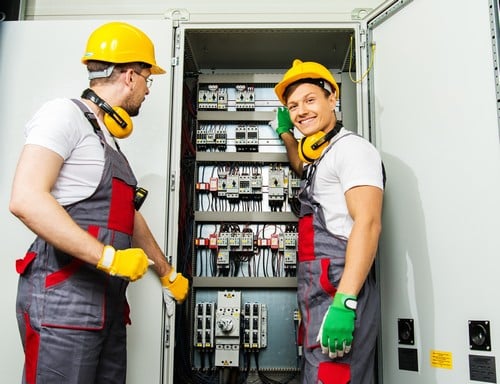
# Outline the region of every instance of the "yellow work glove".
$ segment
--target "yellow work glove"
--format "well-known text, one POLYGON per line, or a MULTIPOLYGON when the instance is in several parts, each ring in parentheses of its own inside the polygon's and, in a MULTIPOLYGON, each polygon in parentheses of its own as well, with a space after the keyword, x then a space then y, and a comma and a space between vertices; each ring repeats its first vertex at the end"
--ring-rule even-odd
POLYGON ((168 303, 169 299, 174 298, 178 303, 182 303, 185 299, 188 293, 189 283, 187 279, 183 275, 172 270, 173 271, 169 274, 160 278, 163 289, 163 294, 165 303, 168 303))
POLYGON ((148 258, 143 250, 139 248, 131 248, 123 250, 116 250, 111 246, 108 245, 104 247, 103 253, 97 265, 97 268, 113 276, 117 276, 132 281, 138 280, 140 278, 145 274, 148 268, 149 264, 148 258))

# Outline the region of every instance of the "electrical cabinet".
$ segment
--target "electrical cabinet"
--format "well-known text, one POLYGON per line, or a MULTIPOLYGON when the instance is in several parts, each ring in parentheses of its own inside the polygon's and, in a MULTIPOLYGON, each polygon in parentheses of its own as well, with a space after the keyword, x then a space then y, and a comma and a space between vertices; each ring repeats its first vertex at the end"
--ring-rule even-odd
POLYGON ((211 378, 215 375, 222 378, 236 374, 241 379, 272 373, 291 378, 298 375, 297 321, 294 317, 296 305, 297 202, 296 189, 298 178, 289 168, 284 148, 269 123, 274 120, 279 103, 272 89, 279 80, 279 74, 199 74, 192 89, 190 98, 196 101, 196 112, 193 116, 190 133, 194 136, 194 163, 180 161, 186 165, 187 175, 192 166, 194 178, 184 182, 194 188, 192 207, 194 212, 193 225, 193 279, 191 300, 196 315, 192 318, 188 310, 186 323, 193 324, 192 368, 185 375, 195 372, 201 377, 211 378), (200 321, 200 315, 208 302, 215 315, 200 321))

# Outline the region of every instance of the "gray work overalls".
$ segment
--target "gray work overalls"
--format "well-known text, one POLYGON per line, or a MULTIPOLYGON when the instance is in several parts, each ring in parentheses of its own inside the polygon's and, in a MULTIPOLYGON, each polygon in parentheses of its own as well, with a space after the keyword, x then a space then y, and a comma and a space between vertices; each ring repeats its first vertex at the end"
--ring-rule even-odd
MULTIPOLYGON (((17 320, 25 354, 23 384, 58 384, 125 383, 126 369, 126 324, 130 322, 125 294, 128 282, 120 278, 110 276, 91 265, 64 253, 37 237, 23 259, 16 260, 16 269, 20 275, 16 307, 17 320)), ((136 180, 124 155, 107 144, 95 120, 94 129, 104 149, 105 162, 101 179, 94 193, 88 198, 64 207, 76 223, 103 243, 113 245, 117 250, 131 247, 135 210, 133 204, 136 180)), ((93 117, 79 100, 72 100, 89 116, 93 117)))
POLYGON ((331 304, 344 270, 347 239, 334 235, 327 228, 322 207, 314 200, 313 195, 317 167, 320 167, 326 153, 345 135, 326 148, 319 159, 305 167, 299 195, 301 210, 299 221, 298 268, 298 301, 302 320, 299 341, 303 343, 303 359, 302 380, 303 384, 372 384, 374 375, 374 359, 380 314, 379 303, 379 295, 373 274, 369 275, 358 296, 354 337, 351 351, 342 358, 330 359, 328 355, 322 354, 320 344, 316 339, 324 316, 331 304))

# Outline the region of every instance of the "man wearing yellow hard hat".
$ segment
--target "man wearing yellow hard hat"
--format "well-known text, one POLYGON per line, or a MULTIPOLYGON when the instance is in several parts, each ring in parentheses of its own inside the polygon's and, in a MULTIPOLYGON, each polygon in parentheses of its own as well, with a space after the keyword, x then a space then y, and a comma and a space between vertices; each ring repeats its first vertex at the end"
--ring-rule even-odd
POLYGON ((298 299, 302 322, 303 357, 302 382, 306 384, 372 384, 374 377, 374 360, 380 312, 378 294, 372 268, 381 229, 381 216, 385 175, 379 153, 367 140, 345 129, 336 118, 335 109, 340 89, 329 70, 319 63, 302 61, 297 59, 275 87, 275 93, 284 106, 278 110, 276 130, 286 147, 291 167, 303 177, 299 197, 301 204, 299 223, 298 266, 298 299), (294 126, 304 137, 297 141, 294 135, 294 126))
POLYGON ((152 80, 151 76, 166 73, 156 62, 153 43, 141 30, 127 23, 111 22, 98 27, 90 36, 81 61, 87 66, 90 83, 79 99, 58 98, 45 103, 26 125, 26 141, 15 173, 9 209, 37 236, 24 256, 15 262, 19 280, 16 312, 25 356, 23 383, 47 383, 83 384, 96 383, 126 383, 126 325, 130 323, 128 306, 125 294, 129 282, 139 280, 152 264, 162 283, 164 300, 170 310, 174 301, 183 302, 188 292, 188 280, 173 269, 166 259, 139 210, 147 191, 137 186, 137 181, 116 140, 130 136, 132 129, 131 116, 136 116, 149 91, 152 80))

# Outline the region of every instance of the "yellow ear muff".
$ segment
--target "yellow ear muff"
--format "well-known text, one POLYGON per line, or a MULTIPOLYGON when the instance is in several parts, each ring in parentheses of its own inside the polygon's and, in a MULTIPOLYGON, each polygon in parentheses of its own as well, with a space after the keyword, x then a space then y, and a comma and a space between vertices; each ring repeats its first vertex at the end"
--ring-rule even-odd
POLYGON ((104 100, 97 95, 92 89, 89 88, 84 90, 81 96, 82 98, 90 100, 105 112, 104 117, 104 123, 111 134, 112 135, 117 138, 124 138, 129 136, 133 129, 132 121, 128 113, 122 107, 112 107, 104 100))
POLYGON ((323 151, 327 146, 330 140, 341 130, 343 126, 341 121, 336 121, 335 125, 333 129, 326 133, 322 131, 317 132, 309 136, 304 137, 299 141, 298 146, 298 155, 301 161, 308 163, 312 163, 320 157, 323 151))
POLYGON ((129 115, 123 108, 119 107, 114 107, 109 111, 105 110, 104 123, 112 135, 117 138, 125 138, 129 136, 132 132, 133 128, 133 124, 131 119, 129 115))
POLYGON ((298 146, 298 153, 300 160, 307 163, 311 163, 320 157, 322 153, 324 148, 328 145, 328 140, 325 140, 325 132, 319 131, 310 136, 304 137, 299 141, 298 146))

